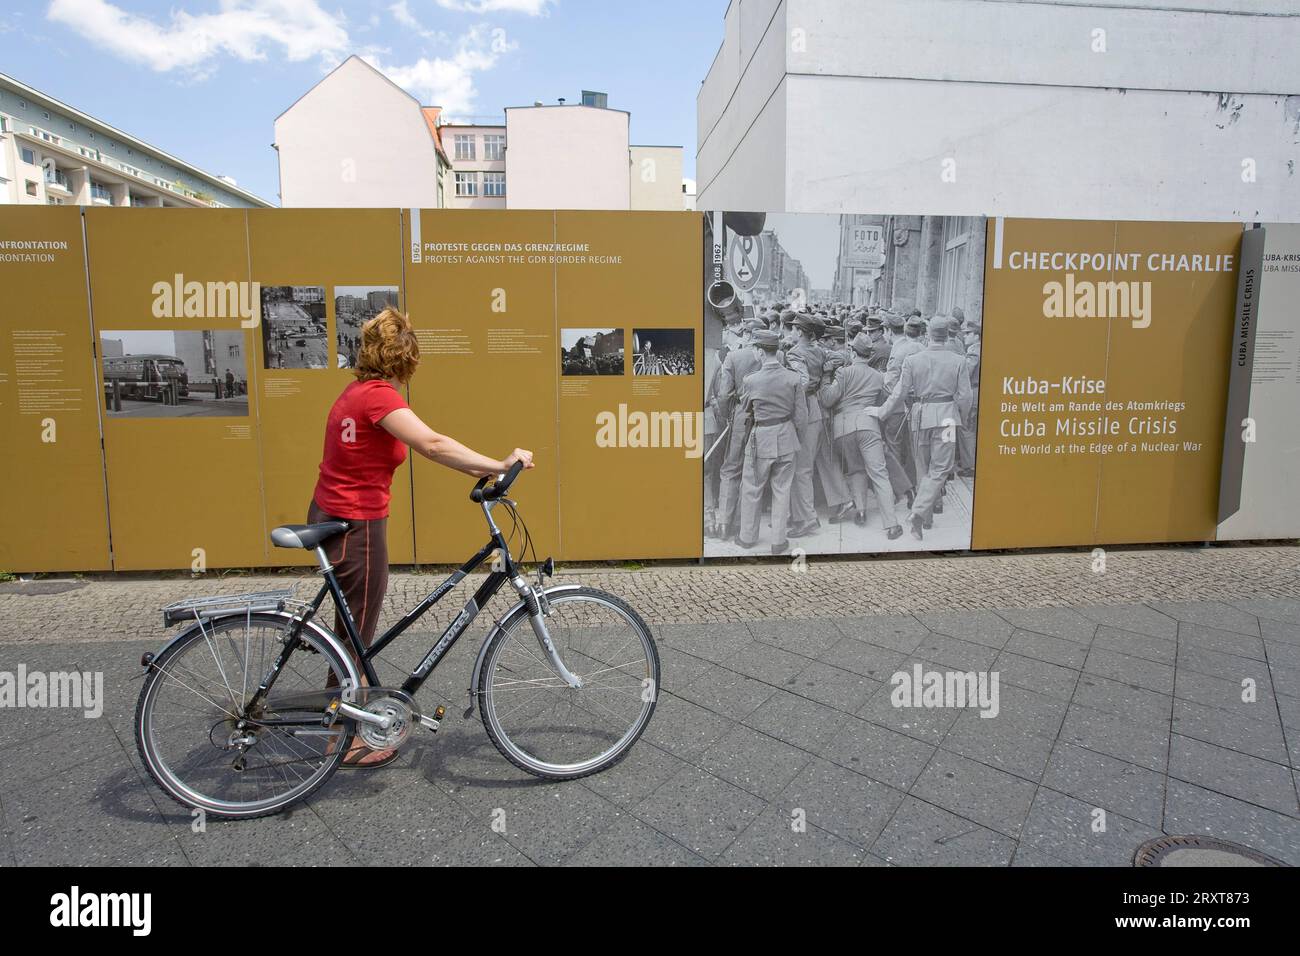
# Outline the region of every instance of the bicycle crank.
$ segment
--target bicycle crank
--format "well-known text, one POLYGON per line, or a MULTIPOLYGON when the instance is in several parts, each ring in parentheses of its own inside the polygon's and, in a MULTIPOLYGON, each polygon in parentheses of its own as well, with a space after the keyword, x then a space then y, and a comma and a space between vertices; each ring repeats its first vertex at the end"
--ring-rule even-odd
POLYGON ((414 724, 415 712, 407 702, 396 697, 382 696, 367 701, 359 710, 370 717, 378 717, 380 721, 374 721, 358 715, 356 733, 364 745, 373 750, 380 751, 398 748, 407 740, 414 724))

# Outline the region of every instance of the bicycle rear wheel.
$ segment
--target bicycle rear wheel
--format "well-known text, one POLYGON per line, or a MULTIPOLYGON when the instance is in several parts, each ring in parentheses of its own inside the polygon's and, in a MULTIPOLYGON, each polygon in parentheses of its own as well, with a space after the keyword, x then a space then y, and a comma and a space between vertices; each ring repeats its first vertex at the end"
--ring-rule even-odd
POLYGON ((525 612, 512 616, 490 641, 480 675, 478 691, 484 727, 496 747, 511 763, 539 777, 562 780, 587 776, 609 768, 621 760, 643 732, 653 714, 659 691, 660 663, 650 630, 631 607, 616 597, 594 589, 580 588, 550 596, 550 613, 544 618, 554 647, 568 670, 581 679, 582 687, 572 689, 551 666, 525 612))
POLYGON ((251 614, 215 620, 179 639, 154 661, 141 689, 135 724, 138 749, 150 776, 177 802, 219 818, 240 819, 276 814, 316 791, 337 769, 351 742, 352 726, 343 720, 327 731, 321 723, 326 706, 350 671, 333 646, 308 626, 300 631, 295 649, 278 674, 267 701, 250 714, 246 705, 278 657, 294 625, 286 615, 251 614))

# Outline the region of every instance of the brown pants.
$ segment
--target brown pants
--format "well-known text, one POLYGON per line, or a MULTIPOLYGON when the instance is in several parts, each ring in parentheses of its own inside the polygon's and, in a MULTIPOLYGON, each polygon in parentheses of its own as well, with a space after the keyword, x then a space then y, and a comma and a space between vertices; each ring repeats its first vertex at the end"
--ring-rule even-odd
MULTIPOLYGON (((325 542, 324 546, 364 646, 369 647, 373 641, 384 601, 388 577, 388 558, 386 542, 386 518, 373 520, 338 519, 326 513, 313 500, 307 516, 308 524, 339 520, 348 520, 350 530, 325 542)), ((343 621, 336 608, 335 633, 346 641, 343 621)))

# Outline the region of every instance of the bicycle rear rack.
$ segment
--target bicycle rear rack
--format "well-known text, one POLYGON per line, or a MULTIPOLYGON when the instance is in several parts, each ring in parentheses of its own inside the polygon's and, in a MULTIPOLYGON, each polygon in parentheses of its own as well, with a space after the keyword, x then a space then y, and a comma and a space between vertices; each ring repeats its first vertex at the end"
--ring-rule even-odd
POLYGON ((237 614, 246 615, 257 613, 279 612, 288 609, 297 614, 303 603, 294 599, 294 592, 291 588, 234 595, 207 597, 176 602, 163 607, 162 612, 165 627, 197 621, 201 622, 212 618, 237 614))

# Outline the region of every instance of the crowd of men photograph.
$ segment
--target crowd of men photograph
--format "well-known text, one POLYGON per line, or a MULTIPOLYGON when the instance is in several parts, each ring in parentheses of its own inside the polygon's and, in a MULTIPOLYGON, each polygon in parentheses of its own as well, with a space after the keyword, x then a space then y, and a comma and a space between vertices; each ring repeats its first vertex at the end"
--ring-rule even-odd
POLYGON ((968 263, 982 260, 983 220, 932 217, 745 215, 726 220, 720 214, 709 223, 722 239, 720 249, 751 236, 731 262, 742 265, 706 290, 704 521, 705 553, 710 556, 969 548, 982 332, 982 275, 968 263))
POLYGON ((638 376, 688 376, 695 374, 695 358, 694 329, 645 329, 639 328, 634 330, 634 374, 638 376))
POLYGON ((624 349, 622 329, 561 329, 560 340, 561 373, 565 376, 599 376, 624 374, 624 349))

